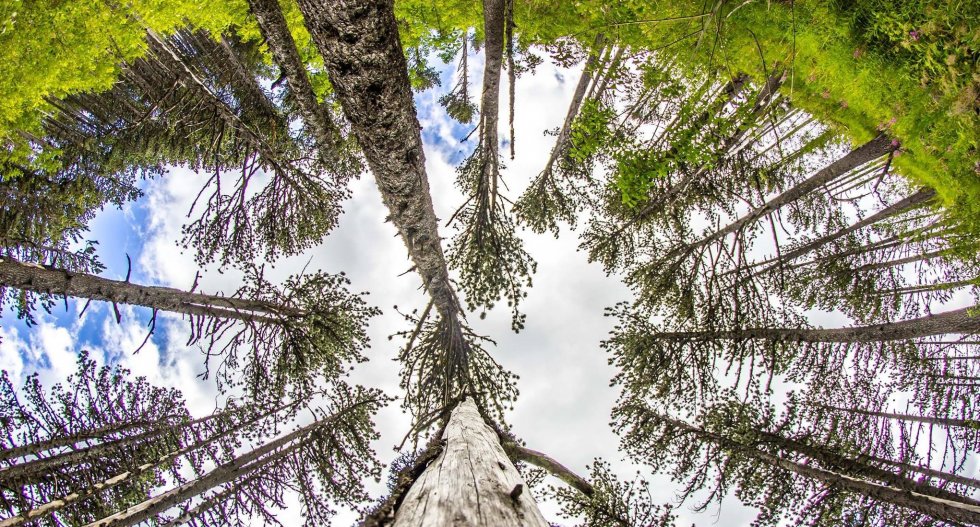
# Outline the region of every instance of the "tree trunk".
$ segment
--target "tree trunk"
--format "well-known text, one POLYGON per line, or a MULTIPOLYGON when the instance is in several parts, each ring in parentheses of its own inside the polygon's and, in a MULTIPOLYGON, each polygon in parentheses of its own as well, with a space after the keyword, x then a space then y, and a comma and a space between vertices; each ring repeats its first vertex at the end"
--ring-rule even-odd
POLYGON ((698 248, 723 238, 728 235, 739 231, 758 220, 786 205, 800 199, 811 192, 859 166, 863 165, 894 150, 891 139, 884 135, 880 135, 867 143, 853 150, 843 157, 820 170, 812 176, 751 211, 745 216, 685 248, 690 249, 698 248))
POLYGON ((738 330, 695 332, 666 332, 654 334, 654 338, 685 340, 706 340, 721 339, 732 340, 755 339, 795 342, 849 342, 862 343, 912 339, 947 334, 970 334, 980 331, 980 317, 969 314, 975 307, 971 307, 897 322, 847 328, 820 329, 770 328, 753 328, 738 330))
MULTIPOLYGON (((769 432, 760 431, 759 436, 765 442, 777 446, 783 450, 797 452, 821 463, 824 467, 851 474, 858 477, 869 477, 895 487, 947 500, 960 501, 980 506, 980 502, 929 484, 918 482, 910 478, 877 467, 870 463, 883 463, 922 473, 924 469, 871 456, 859 455, 854 458, 850 458, 825 447, 812 445, 780 436, 769 432)), ((944 479, 956 475, 941 473, 944 479)))
POLYGON ((726 437, 671 418, 654 414, 654 418, 667 422, 704 440, 710 441, 727 450, 756 459, 773 467, 777 467, 802 477, 813 479, 832 486, 882 502, 909 509, 945 522, 980 524, 980 506, 969 503, 930 496, 914 491, 895 488, 875 482, 797 462, 752 447, 726 437))
POLYGON ((395 515, 394 527, 486 526, 490 527, 549 526, 513 464, 504 452, 497 435, 484 421, 472 400, 467 398, 454 409, 443 436, 446 445, 438 457, 428 465, 406 494, 395 515))
POLYGON ((447 319, 456 319, 460 308, 449 278, 426 176, 420 130, 408 77, 407 64, 403 54, 391 0, 353 0, 342 2, 325 2, 318 0, 298 0, 308 29, 323 58, 331 82, 378 184, 383 200, 390 212, 390 218, 400 233, 419 274, 439 313, 447 319))
POLYGON ((159 424, 155 422, 145 421, 138 421, 124 424, 114 424, 69 435, 60 436, 24 445, 15 446, 4 450, 0 450, 0 461, 15 460, 30 455, 40 457, 44 453, 52 449, 68 447, 75 450, 77 443, 103 438, 108 435, 139 429, 141 431, 157 428, 159 424))
MULTIPOLYGON (((486 163, 498 164, 498 143, 499 101, 500 81, 504 47, 505 17, 505 0, 483 0, 483 6, 485 43, 484 41, 485 61, 481 102, 481 123, 480 137, 486 163)), ((496 175, 499 171, 495 168, 490 170, 490 174, 496 175)), ((484 168, 484 176, 486 177, 488 168, 484 168)), ((492 185, 495 190, 497 185, 492 185)))
MULTIPOLYGON (((232 435, 289 405, 284 406, 237 424, 226 430, 220 431, 208 438, 172 451, 150 461, 100 482, 62 497, 43 504, 16 516, 0 521, 0 527, 18 527, 30 521, 53 514, 70 504, 75 503, 107 490, 130 482, 154 472, 174 463, 177 459, 191 452, 202 449, 232 435)), ((295 437, 301 432, 324 422, 318 422, 285 437, 295 437)), ((280 439, 269 444, 281 444, 286 440, 280 439)))
POLYGON ((37 293, 76 297, 88 299, 142 306, 158 310, 195 315, 258 322, 278 322, 284 316, 303 316, 303 311, 291 307, 281 306, 266 302, 188 292, 172 288, 156 286, 147 286, 44 266, 19 262, 8 258, 0 258, 0 286, 11 287, 37 293))
POLYGON ((757 263, 753 267, 775 263, 777 264, 752 274, 760 275, 778 266, 791 261, 803 255, 818 249, 843 237, 880 221, 908 211, 921 205, 935 196, 935 191, 930 188, 922 188, 915 193, 895 203, 860 221, 854 223, 845 228, 818 238, 796 249, 784 253, 778 257, 757 263))
POLYGON ((828 405, 818 404, 822 408, 874 417, 878 417, 906 421, 949 427, 954 427, 965 428, 973 430, 980 430, 980 421, 972 419, 960 419, 936 417, 873 411, 856 408, 845 408, 832 406, 828 405))
POLYGON ((946 249, 943 249, 919 254, 913 255, 893 260, 871 263, 863 265, 854 269, 855 273, 870 271, 900 266, 905 264, 928 260, 945 255, 950 252, 946 249))
POLYGON ((306 70, 277 0, 248 0, 250 10, 255 16, 262 34, 273 56, 275 62, 281 69, 286 78, 294 99, 299 107, 303 120, 310 128, 316 141, 321 157, 326 160, 334 157, 336 143, 339 138, 339 133, 329 114, 329 110, 318 103, 306 70))
MULTIPOLYGON (((546 165, 539 178, 547 179, 553 177, 553 168, 556 161, 565 156, 569 148, 569 141, 571 137, 571 127, 578 114, 585 97, 587 89, 591 83, 598 58, 597 53, 601 51, 605 37, 601 32, 596 37, 593 50, 589 55, 573 95, 562 126, 560 130, 546 165)), ((536 185, 543 186, 543 182, 536 185)))

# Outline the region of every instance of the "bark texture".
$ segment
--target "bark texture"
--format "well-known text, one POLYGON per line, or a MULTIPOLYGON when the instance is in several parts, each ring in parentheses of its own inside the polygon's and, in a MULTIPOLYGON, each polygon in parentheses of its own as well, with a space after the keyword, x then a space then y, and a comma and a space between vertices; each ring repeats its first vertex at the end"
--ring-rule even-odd
POLYGON ((341 2, 325 2, 318 0, 299 0, 299 6, 312 37, 323 58, 330 80, 379 187, 384 202, 390 212, 390 218, 400 233, 426 289, 442 317, 456 319, 459 311, 459 304, 450 282, 424 167, 424 158, 419 125, 410 87, 406 61, 403 55, 392 3, 388 0, 353 0, 341 2))
POLYGON ((442 452, 426 469, 409 490, 396 513, 394 527, 484 526, 491 527, 548 527, 548 523, 543 517, 520 475, 504 451, 497 435, 484 421, 472 400, 468 398, 459 404, 453 411, 443 436, 446 443, 442 452))

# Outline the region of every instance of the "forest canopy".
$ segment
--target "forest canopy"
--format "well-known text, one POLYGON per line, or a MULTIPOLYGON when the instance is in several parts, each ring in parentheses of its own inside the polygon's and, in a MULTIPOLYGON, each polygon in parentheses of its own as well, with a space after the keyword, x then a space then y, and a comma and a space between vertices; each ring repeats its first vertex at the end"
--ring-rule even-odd
POLYGON ((0 330, 0 525, 247 525, 295 519, 320 526, 348 510, 364 525, 547 525, 557 517, 583 525, 668 526, 716 506, 735 519, 733 501, 746 507, 752 525, 980 525, 977 289, 980 284, 980 4, 965 2, 865 0, 826 2, 617 2, 306 0, 68 2, 14 0, 0 9, 0 303, 9 311, 0 330), (568 466, 535 447, 520 412, 530 383, 535 404, 592 396, 516 375, 515 353, 561 369, 576 355, 608 363, 610 398, 603 458, 568 466), (89 334, 99 319, 94 351, 69 350, 77 367, 69 373, 34 346, 56 323, 89 334), (574 335, 594 317, 605 317, 608 335, 536 358, 532 343, 543 327, 574 335), (588 262, 623 297, 600 306, 573 270, 575 258, 588 262), (164 350, 151 382, 122 366, 145 349, 164 350), (400 273, 418 289, 394 307, 373 302, 400 273), (194 357, 195 386, 166 385, 181 374, 176 357, 194 357), (377 450, 397 424, 396 459, 386 465, 377 450), (547 247, 577 247, 579 253, 556 267, 547 247), (135 261, 115 232, 140 238, 135 261), (208 386, 210 405, 188 405, 199 386, 208 386), (554 93, 566 104, 558 116, 542 109, 554 93), (387 358, 397 366, 390 379, 371 374, 387 358), (150 263, 147 237, 167 244, 150 263), (193 264, 193 282, 168 279, 193 264), (385 408, 394 401, 405 417, 389 421, 385 408), (569 303, 581 319, 558 320, 569 303), (109 340, 124 327, 139 337, 109 340), (372 236, 395 234, 395 248, 372 236))

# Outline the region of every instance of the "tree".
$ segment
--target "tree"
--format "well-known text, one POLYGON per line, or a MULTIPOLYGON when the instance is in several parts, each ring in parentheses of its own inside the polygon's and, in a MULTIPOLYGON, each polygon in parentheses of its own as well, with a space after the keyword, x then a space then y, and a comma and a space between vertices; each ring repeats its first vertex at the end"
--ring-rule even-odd
POLYGON ((154 388, 141 378, 131 381, 126 370, 98 366, 83 353, 68 387, 57 385, 47 393, 34 376, 23 389, 23 403, 5 375, 3 382, 5 436, 12 439, 4 445, 6 455, 1 473, 3 506, 9 517, 1 522, 5 526, 46 524, 50 521, 97 525, 133 525, 222 485, 237 489, 235 501, 209 499, 208 507, 195 510, 194 517, 220 507, 225 513, 271 515, 266 503, 242 497, 278 496, 293 479, 306 488, 310 519, 327 520, 332 512, 323 500, 347 502, 358 499, 362 474, 378 470, 367 444, 373 435, 371 417, 387 401, 379 392, 337 384, 328 394, 317 421, 270 440, 310 400, 295 400, 278 406, 240 405, 233 402, 212 415, 190 419, 179 391, 154 388), (169 484, 168 479, 177 483, 173 488, 151 498, 152 490, 169 484), (261 443, 243 455, 235 452, 249 441, 261 443), (184 464, 198 476, 185 483, 184 464), (207 471, 207 462, 219 465, 207 471))

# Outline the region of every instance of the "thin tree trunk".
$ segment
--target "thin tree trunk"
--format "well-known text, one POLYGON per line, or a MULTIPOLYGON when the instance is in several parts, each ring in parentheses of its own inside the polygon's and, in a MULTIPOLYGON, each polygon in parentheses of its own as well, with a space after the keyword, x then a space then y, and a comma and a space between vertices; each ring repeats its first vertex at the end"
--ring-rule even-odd
POLYGON ((847 328, 820 329, 772 328, 753 328, 738 330, 695 332, 665 332, 655 334, 653 338, 683 340, 706 340, 721 339, 732 340, 755 339, 792 342, 879 342, 910 339, 947 334, 970 334, 980 331, 980 316, 974 316, 969 313, 975 308, 971 307, 897 322, 847 328))
POLYGON ((275 62, 281 69, 286 78, 294 99, 299 107, 303 120, 310 128, 316 141, 320 153, 323 159, 332 159, 336 151, 336 144, 339 139, 339 132, 329 113, 329 109, 318 103, 304 64, 301 59, 296 45, 289 31, 287 23, 277 0, 248 0, 250 10, 255 16, 262 34, 273 56, 275 62))
POLYGON ((480 142, 482 148, 483 164, 482 176, 485 184, 491 189, 493 202, 497 198, 497 180, 499 176, 499 140, 498 135, 500 82, 503 60, 505 23, 505 0, 483 0, 485 66, 484 71, 481 101, 480 142))
MULTIPOLYGON (((42 472, 59 466, 72 465, 78 465, 83 462, 103 458, 119 448, 148 441, 152 441, 163 432, 174 433, 222 417, 229 417, 246 409, 242 407, 215 413, 183 423, 165 424, 143 433, 104 442, 84 448, 38 459, 28 462, 0 468, 0 481, 9 482, 20 485, 24 484, 23 479, 36 475, 42 472)), ((291 402, 261 413, 236 428, 250 424, 291 407, 296 406, 299 402, 291 402)))
MULTIPOLYGON (((788 204, 797 201, 811 192, 842 175, 893 150, 891 139, 884 135, 880 135, 867 143, 853 150, 843 157, 822 169, 812 176, 751 211, 746 215, 696 242, 683 248, 691 250, 704 246, 721 239, 730 234, 740 231, 749 225, 788 204)), ((670 253, 677 253, 676 249, 670 253)))
POLYGON ((424 166, 424 155, 418 122, 391 0, 353 0, 342 2, 324 2, 317 0, 297 0, 307 27, 324 60, 330 80, 378 184, 383 200, 390 212, 390 218, 400 233, 418 272, 440 315, 448 319, 456 319, 460 310, 459 303, 451 284, 438 230, 424 166))
POLYGON ((972 430, 976 430, 980 429, 980 421, 972 419, 958 419, 895 413, 874 411, 855 408, 845 408, 820 404, 816 405, 826 409, 846 412, 855 414, 914 422, 949 427, 967 428, 972 430))
POLYGON ((888 465, 907 472, 914 472, 954 483, 965 485, 973 488, 980 489, 980 480, 960 475, 925 467, 918 466, 887 459, 870 456, 861 456, 869 461, 888 465))
MULTIPOLYGON (((849 473, 858 477, 869 477, 894 487, 952 501, 960 501, 974 505, 980 506, 980 502, 968 497, 957 494, 932 485, 918 482, 910 478, 880 468, 868 463, 884 463, 922 473, 920 468, 871 456, 859 455, 855 458, 850 458, 826 448, 811 445, 768 432, 760 431, 759 436, 767 443, 777 446, 781 449, 802 454, 833 470, 849 473)), ((955 475, 942 473, 944 478, 955 475)))
MULTIPOLYGON (((539 178, 551 178, 553 174, 553 167, 556 161, 565 156, 568 151, 572 125, 585 99, 586 91, 591 82, 598 58, 596 52, 601 49, 605 38, 600 32, 596 37, 593 52, 589 56, 584 67, 568 108, 565 119, 557 137, 546 165, 539 178)), ((544 186, 542 181, 538 186, 544 186)))
POLYGON ((935 190, 925 187, 913 194, 891 205, 864 219, 854 223, 845 228, 818 238, 796 249, 783 253, 779 258, 775 258, 756 263, 753 267, 774 263, 777 264, 757 272, 753 274, 759 275, 771 270, 778 266, 791 261, 801 256, 818 249, 847 235, 883 220, 908 211, 925 203, 935 196, 935 190))
POLYGON ((948 254, 948 250, 942 249, 888 261, 871 263, 863 265, 854 269, 855 273, 889 268, 916 262, 928 260, 948 254))
POLYGON ((849 172, 894 150, 891 139, 884 135, 880 135, 870 141, 851 151, 847 155, 825 167, 812 176, 782 193, 763 205, 757 208, 741 219, 729 225, 715 234, 715 238, 737 231, 746 225, 780 208, 801 198, 807 194, 849 172))
MULTIPOLYGON (((273 442, 250 452, 210 471, 206 475, 181 485, 120 512, 85 525, 85 527, 129 527, 148 520, 154 516, 186 500, 202 494, 215 487, 232 482, 245 474, 250 474, 291 454, 301 447, 301 443, 295 443, 262 459, 258 459, 272 452, 284 443, 273 442), (275 443, 277 447, 271 447, 275 443)), ((319 423, 315 423, 297 432, 309 433, 309 428, 319 423)))
POLYGON ((374 402, 374 399, 365 399, 343 409, 324 419, 311 423, 235 458, 231 461, 221 465, 202 476, 142 502, 125 510, 88 524, 84 527, 128 527, 147 520, 186 500, 202 494, 209 490, 255 472, 291 454, 303 446, 302 439, 315 430, 332 424, 342 416, 360 406, 374 402))
POLYGON ((0 286, 11 287, 37 293, 76 297, 118 303, 142 306, 158 310, 195 315, 251 321, 279 322, 281 317, 303 316, 303 312, 295 308, 277 305, 267 302, 188 292, 172 288, 156 286, 147 286, 44 266, 19 262, 6 258, 0 258, 0 286))
POLYGON ((53 514, 67 506, 80 501, 107 490, 132 481, 171 464, 180 457, 191 452, 205 448, 226 437, 237 432, 267 416, 268 413, 253 418, 221 431, 202 441, 169 452, 155 459, 100 482, 57 499, 50 501, 16 516, 0 521, 0 527, 18 527, 30 521, 53 514))
POLYGON ((875 482, 797 462, 766 452, 720 435, 665 416, 655 415, 656 419, 665 421, 700 438, 710 441, 724 448, 758 460, 773 467, 777 467, 797 475, 807 478, 882 502, 913 510, 940 520, 955 523, 980 524, 980 506, 957 500, 952 500, 926 495, 916 491, 895 488, 875 482))
POLYGON ((408 491, 395 514, 394 527, 420 527, 457 525, 497 527, 547 527, 548 523, 541 514, 533 498, 510 459, 505 453, 495 432, 485 423, 472 399, 467 398, 453 410, 443 436, 445 447, 438 457, 430 463, 408 491))
POLYGON ((140 421, 121 425, 115 424, 96 429, 59 437, 53 437, 49 439, 25 445, 16 446, 8 449, 0 450, 0 461, 15 459, 31 455, 39 457, 43 453, 56 448, 70 447, 74 449, 78 443, 102 438, 109 434, 120 433, 135 429, 152 429, 158 427, 158 423, 146 421, 140 421))

